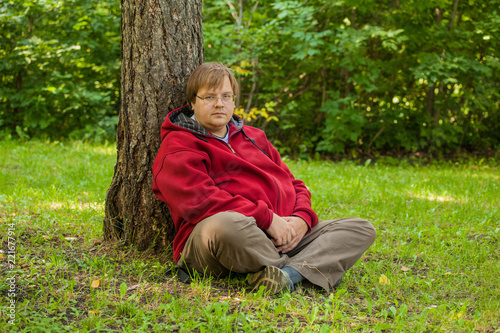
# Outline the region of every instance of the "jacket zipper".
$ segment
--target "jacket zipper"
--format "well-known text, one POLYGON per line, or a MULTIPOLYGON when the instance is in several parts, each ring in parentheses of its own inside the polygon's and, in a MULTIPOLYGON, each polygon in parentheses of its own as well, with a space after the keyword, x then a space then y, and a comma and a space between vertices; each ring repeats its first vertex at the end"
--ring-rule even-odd
POLYGON ((227 145, 234 154, 237 155, 233 148, 232 147, 228 142, 227 145))

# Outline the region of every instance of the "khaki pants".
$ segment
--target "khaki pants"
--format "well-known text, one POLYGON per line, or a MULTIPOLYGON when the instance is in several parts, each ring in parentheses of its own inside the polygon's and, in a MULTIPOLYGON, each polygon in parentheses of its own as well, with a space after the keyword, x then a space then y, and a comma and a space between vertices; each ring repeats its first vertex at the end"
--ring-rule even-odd
POLYGON ((305 236, 293 250, 285 254, 280 254, 265 232, 258 227, 253 217, 248 217, 236 212, 229 211, 219 213, 200 221, 189 236, 178 264, 181 268, 192 269, 218 277, 225 277, 229 272, 242 273, 251 273, 259 271, 268 266, 284 267, 289 266, 295 269, 310 282, 329 291, 355 263, 374 241, 376 236, 375 230, 371 223, 365 220, 357 218, 347 218, 336 220, 321 221, 305 236))

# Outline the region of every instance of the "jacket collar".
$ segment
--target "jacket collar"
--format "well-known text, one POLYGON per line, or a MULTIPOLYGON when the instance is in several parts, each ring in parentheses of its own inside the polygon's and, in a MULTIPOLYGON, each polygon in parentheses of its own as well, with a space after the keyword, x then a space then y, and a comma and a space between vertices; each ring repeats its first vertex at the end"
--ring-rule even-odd
MULTIPOLYGON (((197 134, 210 137, 213 136, 208 131, 193 119, 191 118, 194 113, 187 105, 172 112, 169 116, 169 120, 175 125, 196 133, 197 134)), ((236 129, 236 131, 240 131, 243 127, 243 122, 241 118, 234 114, 229 122, 230 128, 232 124, 236 129)))

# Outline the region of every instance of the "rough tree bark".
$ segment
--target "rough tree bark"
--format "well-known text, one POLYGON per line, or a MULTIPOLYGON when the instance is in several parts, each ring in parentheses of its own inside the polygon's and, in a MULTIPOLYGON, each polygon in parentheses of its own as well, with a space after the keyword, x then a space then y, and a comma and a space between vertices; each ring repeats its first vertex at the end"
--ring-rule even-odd
POLYGON ((157 250, 162 249, 169 245, 175 233, 170 214, 165 204, 158 200, 152 192, 152 176, 151 167, 161 142, 160 127, 167 113, 185 103, 185 84, 190 73, 203 62, 203 40, 202 33, 201 0, 122 0, 122 41, 121 106, 117 131, 117 161, 113 179, 106 196, 104 227, 104 240, 122 240, 126 244, 134 244, 140 251, 152 247, 157 250))

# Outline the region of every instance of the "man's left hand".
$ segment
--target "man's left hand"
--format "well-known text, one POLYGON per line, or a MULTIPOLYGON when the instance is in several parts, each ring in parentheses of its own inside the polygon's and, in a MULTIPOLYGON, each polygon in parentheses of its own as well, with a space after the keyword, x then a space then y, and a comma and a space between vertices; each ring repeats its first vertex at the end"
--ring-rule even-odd
POLYGON ((289 216, 287 217, 283 217, 284 221, 285 219, 295 231, 296 235, 289 243, 281 246, 277 248, 281 253, 286 253, 294 249, 297 245, 302 239, 307 232, 309 228, 308 224, 302 218, 295 216, 289 216))

